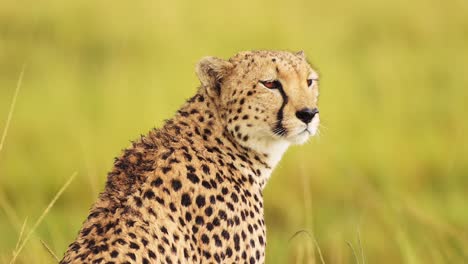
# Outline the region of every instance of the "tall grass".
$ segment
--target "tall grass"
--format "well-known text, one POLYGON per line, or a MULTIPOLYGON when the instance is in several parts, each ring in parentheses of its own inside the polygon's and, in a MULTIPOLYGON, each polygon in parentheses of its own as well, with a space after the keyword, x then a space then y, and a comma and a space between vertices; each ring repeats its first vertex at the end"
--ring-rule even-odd
MULTIPOLYGON (((0 5, 0 118, 0 128, 8 127, 8 136, 1 140, 0 171, 0 262, 9 263, 25 219, 37 219, 66 180, 70 171, 78 170, 78 176, 48 212, 16 259, 16 263, 47 263, 53 259, 39 240, 44 241, 59 257, 74 238, 91 204, 102 189, 107 171, 111 168, 113 159, 133 139, 170 118, 183 101, 195 92, 198 82, 194 74, 194 64, 202 56, 213 55, 225 58, 241 50, 260 49, 305 50, 310 60, 321 72, 320 112, 325 129, 306 145, 289 149, 264 191, 266 220, 268 231, 267 263, 288 263, 302 256, 302 263, 323 263, 314 241, 302 234, 289 241, 298 230, 305 230, 317 240, 324 263, 468 263, 468 213, 466 206, 468 183, 468 157, 466 103, 468 96, 468 2, 459 0, 372 1, 368 0, 338 1, 218 1, 111 1, 5 0, 0 5), (13 114, 9 114, 23 63, 27 66, 13 114), (353 245, 355 257, 347 242, 353 245)), ((26 226, 22 236, 31 230, 26 226)))
POLYGON ((13 114, 17 99, 18 95, 22 82, 23 79, 25 66, 23 66, 23 68, 20 74, 20 75, 13 97, 8 113, 6 122, 2 135, 0 139, 0 153, 2 152, 3 148, 8 132, 13 114))
MULTIPOLYGON (((42 213, 34 224, 29 232, 23 238, 24 228, 26 225, 26 219, 22 228, 14 251, 13 256, 10 262, 10 264, 14 263, 25 246, 31 237, 37 229, 43 220, 51 209, 62 194, 68 187, 76 176, 78 174, 75 172, 61 188, 50 202, 42 213)), ((56 258, 51 249, 41 240, 40 240, 43 245, 45 245, 47 250, 56 258)))

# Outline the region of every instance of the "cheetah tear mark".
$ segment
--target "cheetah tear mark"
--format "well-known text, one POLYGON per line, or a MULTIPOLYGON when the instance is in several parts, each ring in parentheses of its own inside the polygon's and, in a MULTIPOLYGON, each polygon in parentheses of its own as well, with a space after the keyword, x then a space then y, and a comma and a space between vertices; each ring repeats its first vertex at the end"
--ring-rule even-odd
POLYGON ((280 87, 278 89, 282 97, 283 101, 283 102, 277 114, 277 123, 274 129, 273 128, 273 133, 278 135, 280 136, 284 136, 287 134, 287 130, 282 124, 284 116, 284 108, 288 102, 288 97, 285 92, 281 84, 280 87))

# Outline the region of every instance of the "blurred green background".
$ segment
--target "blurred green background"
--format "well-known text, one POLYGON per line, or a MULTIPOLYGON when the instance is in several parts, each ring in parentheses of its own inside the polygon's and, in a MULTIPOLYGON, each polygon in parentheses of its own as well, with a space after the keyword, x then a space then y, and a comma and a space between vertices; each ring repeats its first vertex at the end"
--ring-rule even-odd
POLYGON ((305 230, 316 239, 326 263, 468 263, 468 106, 468 2, 464 0, 430 0, 274 1, 158 1, 115 1, 3 0, 0 4, 0 129, 5 126, 10 105, 21 70, 25 64, 24 78, 0 160, 0 262, 9 263, 25 217, 28 231, 59 189, 76 170, 79 174, 47 215, 19 256, 17 263, 46 263, 54 261, 41 244, 42 239, 59 257, 75 237, 91 205, 101 191, 115 156, 134 139, 171 117, 181 104, 196 91, 198 81, 194 73, 194 65, 200 57, 211 55, 227 58, 241 50, 266 49, 305 50, 310 60, 321 71, 321 134, 304 146, 291 148, 275 172, 264 193, 268 231, 267 263, 321 263, 318 251, 310 237, 303 233, 288 241, 298 230, 305 230))

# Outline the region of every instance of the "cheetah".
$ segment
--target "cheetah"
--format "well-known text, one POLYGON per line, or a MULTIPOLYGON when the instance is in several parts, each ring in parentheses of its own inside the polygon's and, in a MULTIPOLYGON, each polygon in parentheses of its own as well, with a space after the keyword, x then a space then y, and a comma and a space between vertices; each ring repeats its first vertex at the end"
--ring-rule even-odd
POLYGON ((75 241, 70 244, 61 263, 265 263, 266 229, 263 214, 263 190, 273 170, 289 146, 303 143, 318 131, 319 113, 317 106, 318 93, 318 74, 308 63, 304 52, 295 53, 284 51, 247 51, 239 53, 227 60, 214 57, 206 57, 200 60, 196 67, 196 72, 201 83, 196 94, 183 105, 173 118, 165 122, 162 128, 153 130, 136 140, 115 160, 113 168, 108 175, 105 188, 92 208, 75 241))

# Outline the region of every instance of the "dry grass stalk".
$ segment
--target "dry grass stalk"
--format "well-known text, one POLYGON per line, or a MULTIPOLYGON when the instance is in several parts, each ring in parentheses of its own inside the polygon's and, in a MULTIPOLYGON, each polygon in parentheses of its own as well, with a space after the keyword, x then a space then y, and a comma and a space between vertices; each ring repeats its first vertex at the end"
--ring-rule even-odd
POLYGON ((48 213, 58 199, 62 194, 68 187, 76 176, 78 172, 74 172, 68 180, 62 187, 51 201, 47 207, 35 223, 20 245, 18 249, 14 251, 13 257, 10 262, 10 264, 14 263, 19 254, 26 244, 34 232, 48 213))

